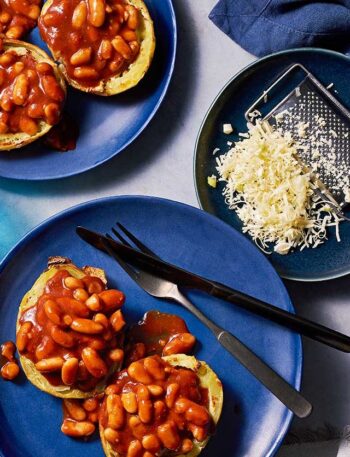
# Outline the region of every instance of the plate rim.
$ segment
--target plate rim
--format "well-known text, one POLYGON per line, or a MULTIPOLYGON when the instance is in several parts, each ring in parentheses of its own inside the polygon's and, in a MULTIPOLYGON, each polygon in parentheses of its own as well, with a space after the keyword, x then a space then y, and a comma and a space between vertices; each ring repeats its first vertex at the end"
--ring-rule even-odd
POLYGON ((173 0, 166 0, 169 6, 170 12, 170 17, 173 29, 172 38, 173 36, 173 50, 170 63, 169 71, 165 80, 165 84, 162 92, 157 102, 148 116, 146 120, 134 134, 125 144, 118 148, 108 157, 84 167, 77 171, 60 174, 56 176, 44 177, 45 176, 35 177, 14 176, 4 173, 0 170, 0 178, 2 178, 22 182, 37 182, 58 180, 80 175, 96 168, 104 164, 122 152, 136 140, 148 126, 159 109, 168 91, 173 75, 176 61, 178 44, 178 30, 176 14, 174 9, 173 0))
MULTIPOLYGON (((165 198, 155 196, 126 194, 124 195, 115 195, 102 197, 82 202, 70 207, 64 209, 46 219, 27 232, 11 249, 0 262, 0 277, 4 270, 11 262, 20 250, 36 236, 39 231, 44 230, 56 220, 69 215, 77 211, 92 207, 101 203, 106 203, 118 200, 145 200, 164 203, 184 208, 193 212, 199 212, 205 217, 210 219, 217 224, 226 226, 235 231, 237 236, 241 239, 243 243, 249 244, 252 248, 256 250, 257 255, 261 256, 270 268, 274 271, 276 278, 284 289, 290 304, 291 312, 295 313, 295 308, 288 291, 280 276, 274 267, 256 247, 242 234, 224 221, 210 213, 188 204, 165 198)), ((284 407, 284 413, 282 417, 282 423, 273 443, 265 457, 272 457, 281 446, 289 428, 294 415, 287 407, 284 407)), ((303 344, 301 336, 297 334, 296 349, 297 358, 295 369, 295 380, 294 387, 300 392, 301 386, 303 374, 303 363, 304 359, 303 344)), ((2 454, 0 450, 0 457, 7 457, 2 454)))
MULTIPOLYGON (((199 207, 206 212, 219 218, 220 218, 210 211, 205 204, 201 201, 200 191, 197 180, 197 164, 199 144, 200 138, 205 124, 213 108, 225 90, 235 81, 244 76, 245 73, 259 63, 281 55, 292 54, 296 52, 313 52, 340 57, 350 63, 350 57, 340 52, 329 49, 314 47, 305 47, 301 48, 293 48, 272 53, 260 58, 257 58, 233 75, 217 94, 205 114, 198 131, 195 143, 193 159, 193 179, 196 196, 199 207)), ((306 282, 321 282, 339 278, 348 275, 350 272, 350 261, 349 263, 348 269, 336 273, 323 275, 318 277, 310 278, 292 275, 288 275, 281 273, 274 267, 280 277, 293 281, 306 282)), ((232 229, 237 230, 229 224, 228 224, 232 229)), ((251 242, 250 238, 243 236, 251 242)))

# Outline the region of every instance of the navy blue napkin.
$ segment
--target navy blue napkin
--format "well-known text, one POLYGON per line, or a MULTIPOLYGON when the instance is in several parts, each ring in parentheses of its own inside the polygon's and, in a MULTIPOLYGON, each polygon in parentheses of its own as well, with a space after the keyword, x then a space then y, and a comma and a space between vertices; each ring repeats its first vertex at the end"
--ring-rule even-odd
POLYGON ((247 51, 257 56, 261 56, 285 49, 310 46, 329 48, 345 53, 350 53, 350 0, 316 1, 302 0, 220 0, 208 16, 216 25, 247 51))

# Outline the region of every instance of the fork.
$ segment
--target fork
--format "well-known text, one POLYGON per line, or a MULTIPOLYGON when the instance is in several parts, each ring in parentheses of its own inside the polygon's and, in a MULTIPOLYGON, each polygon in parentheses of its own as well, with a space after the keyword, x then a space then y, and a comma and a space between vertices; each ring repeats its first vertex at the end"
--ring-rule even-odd
MULTIPOLYGON (((218 342, 232 355, 272 393, 289 409, 300 418, 308 417, 312 410, 312 405, 295 389, 290 385, 278 374, 237 338, 227 331, 219 326, 202 313, 196 306, 185 297, 179 289, 176 283, 162 279, 156 276, 146 272, 137 270, 121 259, 107 240, 100 239, 109 255, 115 259, 126 273, 145 291, 153 297, 172 300, 181 305, 199 319, 215 336, 218 342)), ((139 240, 121 224, 117 223, 118 228, 129 238, 139 250, 155 257, 159 257, 139 240)), ((132 246, 115 228, 111 228, 112 232, 120 241, 128 246, 132 246)), ((106 234, 107 238, 114 239, 108 234, 106 234)))

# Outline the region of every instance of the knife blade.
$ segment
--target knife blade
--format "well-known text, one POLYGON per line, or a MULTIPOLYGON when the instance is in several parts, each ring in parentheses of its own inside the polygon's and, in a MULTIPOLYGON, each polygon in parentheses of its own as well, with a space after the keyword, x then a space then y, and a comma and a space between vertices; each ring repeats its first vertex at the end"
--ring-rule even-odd
POLYGON ((347 353, 350 353, 350 337, 317 323, 296 315, 220 283, 206 278, 154 257, 106 237, 102 234, 93 231, 83 227, 77 227, 76 232, 79 237, 94 247, 108 254, 101 240, 106 239, 123 260, 140 269, 158 276, 162 278, 175 283, 180 287, 190 288, 199 290, 217 298, 222 299, 242 308, 317 341, 347 353))

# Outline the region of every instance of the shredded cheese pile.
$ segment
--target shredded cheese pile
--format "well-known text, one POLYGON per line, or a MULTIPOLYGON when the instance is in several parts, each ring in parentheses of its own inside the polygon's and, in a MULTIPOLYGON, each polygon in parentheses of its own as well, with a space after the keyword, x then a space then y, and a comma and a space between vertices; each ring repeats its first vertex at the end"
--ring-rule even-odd
POLYGON ((340 219, 324 201, 313 193, 313 185, 310 179, 310 173, 306 172, 297 156, 298 145, 294 143, 290 134, 281 134, 266 123, 258 122, 254 125, 249 125, 249 133, 241 135, 241 141, 236 142, 233 148, 226 153, 217 158, 217 169, 221 181, 225 181, 226 185, 223 192, 227 205, 234 210, 243 223, 243 232, 248 232, 259 247, 265 252, 269 252, 269 243, 274 243, 274 251, 280 254, 286 254, 294 248, 316 247, 327 239, 327 227, 335 225, 338 241, 340 241, 338 227, 340 219))

